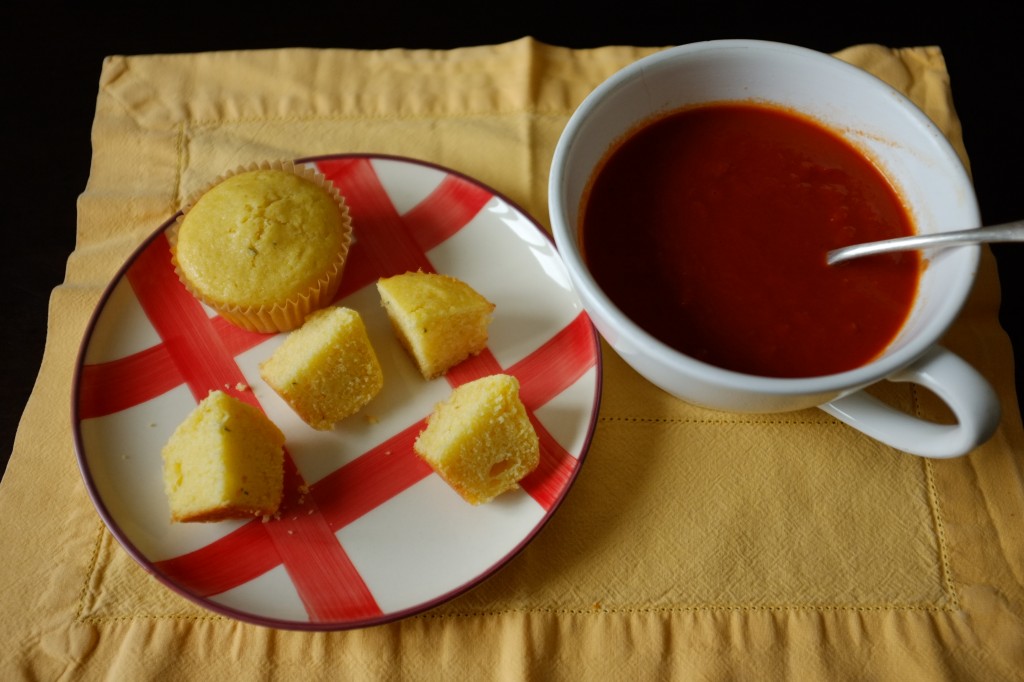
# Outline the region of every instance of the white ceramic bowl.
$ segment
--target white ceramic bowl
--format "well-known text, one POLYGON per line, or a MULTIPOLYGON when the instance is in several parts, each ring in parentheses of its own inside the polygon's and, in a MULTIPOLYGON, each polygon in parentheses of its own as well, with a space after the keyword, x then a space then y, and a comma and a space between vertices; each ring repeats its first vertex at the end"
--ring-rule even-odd
POLYGON ((818 406, 866 433, 906 451, 937 458, 963 455, 991 436, 999 419, 999 405, 989 385, 973 368, 937 344, 960 310, 973 284, 980 253, 979 246, 970 246, 924 254, 927 261, 915 305, 903 330, 879 359, 853 370, 825 376, 788 379, 746 375, 700 362, 671 348, 644 331, 614 305, 589 272, 579 247, 578 231, 581 198, 595 168, 612 144, 641 122, 655 115, 690 105, 722 101, 753 101, 796 109, 840 133, 879 165, 905 198, 920 234, 970 228, 980 225, 980 214, 970 178, 948 140, 911 101, 873 75, 824 53, 790 45, 762 41, 724 40, 689 44, 667 49, 631 64, 597 87, 581 104, 570 119, 555 149, 549 183, 550 218, 557 247, 596 327, 622 358, 649 380, 679 398, 711 408, 743 412, 779 412, 818 406), (947 401, 959 420, 957 425, 936 425, 894 411, 859 390, 886 378, 923 384, 947 401))

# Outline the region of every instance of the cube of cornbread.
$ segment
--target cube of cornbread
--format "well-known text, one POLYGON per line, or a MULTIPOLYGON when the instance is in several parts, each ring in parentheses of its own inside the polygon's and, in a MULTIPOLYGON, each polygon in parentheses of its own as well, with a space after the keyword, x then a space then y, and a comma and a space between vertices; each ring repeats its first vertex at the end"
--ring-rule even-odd
POLYGON ((283 496, 283 456, 284 434, 257 408, 218 390, 209 393, 175 430, 162 451, 164 486, 170 505, 172 521, 180 522, 215 521, 224 519, 269 516, 277 512, 283 496))
POLYGON ((448 399, 436 406, 414 444, 414 450, 457 492, 467 501, 475 505, 487 502, 503 492, 517 488, 520 481, 539 465, 539 439, 519 395, 519 381, 513 376, 497 374, 466 383, 454 389, 448 399))
POLYGON ((382 304, 400 341, 412 357, 424 378, 433 379, 445 373, 449 368, 484 349, 488 340, 488 327, 495 306, 463 281, 447 275, 417 271, 379 279, 377 285, 382 304))
POLYGON ((345 307, 332 306, 312 313, 299 328, 291 332, 270 357, 260 365, 261 378, 308 424, 318 430, 329 430, 339 421, 357 412, 378 394, 383 386, 383 377, 380 365, 361 317, 356 311, 345 307))

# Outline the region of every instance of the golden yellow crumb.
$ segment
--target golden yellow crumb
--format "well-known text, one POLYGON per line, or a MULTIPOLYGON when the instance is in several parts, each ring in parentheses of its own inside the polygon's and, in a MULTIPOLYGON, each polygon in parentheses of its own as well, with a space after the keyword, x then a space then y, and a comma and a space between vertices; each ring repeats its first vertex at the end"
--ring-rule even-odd
POLYGON ((276 512, 283 496, 283 455, 284 435, 259 409, 216 389, 201 401, 176 429, 162 450, 164 483, 173 521, 184 522, 267 516, 276 512))
POLYGON ((517 488, 520 481, 539 465, 539 439, 519 395, 519 381, 510 375, 497 374, 466 383, 454 389, 448 399, 437 405, 414 444, 414 450, 454 489, 466 500, 474 505, 487 502, 502 493, 517 488))
POLYGON ((466 283, 448 275, 417 271, 379 279, 377 285, 381 300, 397 337, 413 359, 424 378, 433 379, 445 373, 448 369, 469 357, 478 354, 486 347, 488 340, 488 329, 495 306, 466 283))
POLYGON ((332 306, 311 314, 301 327, 291 332, 269 358, 260 365, 261 378, 308 424, 317 430, 329 430, 339 421, 357 412, 376 396, 383 387, 383 373, 361 317, 356 311, 344 307, 332 306))

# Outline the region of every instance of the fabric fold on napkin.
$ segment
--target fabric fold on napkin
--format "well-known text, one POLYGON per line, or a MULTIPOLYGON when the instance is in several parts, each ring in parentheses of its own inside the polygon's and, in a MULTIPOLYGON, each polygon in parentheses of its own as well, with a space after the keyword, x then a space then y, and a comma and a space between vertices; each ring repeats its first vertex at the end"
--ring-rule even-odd
MULTIPOLYGON (((498 190, 547 227, 547 178, 554 144, 576 106, 605 77, 657 49, 619 46, 574 51, 525 38, 505 44, 449 50, 284 49, 171 55, 111 56, 104 62, 98 90, 90 179, 79 201, 78 240, 63 283, 51 297, 49 334, 39 379, 26 408, 0 494, 0 539, 9 552, 0 573, 0 660, 9 674, 31 679, 178 679, 201 675, 285 679, 296 675, 435 679, 446 670, 492 679, 669 678, 834 678, 1017 679, 1024 668, 1024 439, 1014 390, 1010 342, 998 325, 999 283, 993 256, 986 248, 973 296, 943 342, 989 378, 1005 407, 997 435, 968 456, 950 461, 928 461, 882 446, 817 410, 775 415, 722 414, 684 404, 647 383, 604 345, 602 402, 593 443, 572 491, 541 533, 504 568, 472 590, 419 615, 372 628, 338 632, 274 630, 224 618, 179 596, 148 575, 104 528, 79 473, 68 407, 79 344, 103 291, 134 250, 178 209, 189 194, 225 170, 252 161, 364 151, 410 157, 452 168, 498 190)), ((857 45, 836 55, 879 76, 921 106, 969 163, 941 49, 857 45)), ((945 414, 937 398, 905 384, 882 384, 877 395, 925 417, 945 414)))

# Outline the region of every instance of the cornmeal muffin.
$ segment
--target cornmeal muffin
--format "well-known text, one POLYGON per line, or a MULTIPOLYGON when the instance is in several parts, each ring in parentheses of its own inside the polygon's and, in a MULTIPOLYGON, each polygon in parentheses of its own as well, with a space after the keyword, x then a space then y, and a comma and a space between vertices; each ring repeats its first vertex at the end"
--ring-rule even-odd
POLYGON ((486 347, 488 340, 488 329, 495 306, 463 281, 447 275, 417 271, 379 279, 377 285, 382 304, 400 341, 412 357, 424 378, 433 379, 445 373, 448 369, 469 357, 478 354, 486 347))
POLYGON ((330 303, 339 286, 351 240, 351 226, 347 206, 338 191, 317 172, 286 163, 266 164, 231 174, 199 194, 197 201, 185 210, 176 226, 169 231, 173 264, 182 282, 193 295, 231 322, 248 330, 269 333, 297 328, 308 313, 330 303))
POLYGON ((340 420, 355 413, 377 395, 383 386, 383 377, 380 365, 361 317, 355 310, 333 306, 312 313, 301 327, 291 332, 270 357, 260 365, 260 373, 265 382, 278 393, 306 423, 318 430, 329 430, 340 420))
POLYGON ((437 405, 414 444, 414 450, 423 459, 457 492, 474 506, 487 502, 503 492, 517 488, 520 481, 538 466, 540 454, 538 437, 519 395, 519 382, 515 377, 499 374, 472 381, 455 388, 447 400, 437 405))
POLYGON ((162 450, 164 483, 170 506, 172 520, 176 522, 216 521, 225 519, 270 516, 277 512, 283 496, 283 456, 284 434, 257 408, 219 390, 210 392, 176 429, 162 450))

